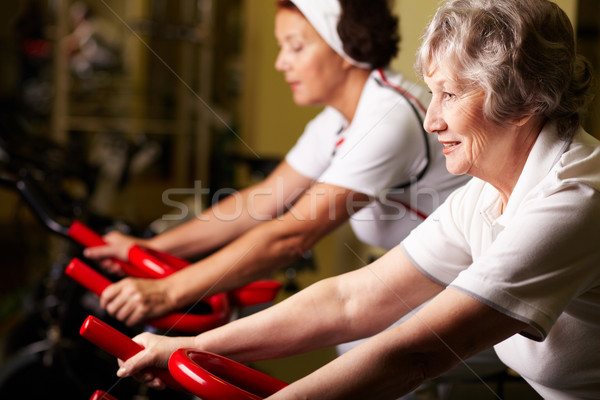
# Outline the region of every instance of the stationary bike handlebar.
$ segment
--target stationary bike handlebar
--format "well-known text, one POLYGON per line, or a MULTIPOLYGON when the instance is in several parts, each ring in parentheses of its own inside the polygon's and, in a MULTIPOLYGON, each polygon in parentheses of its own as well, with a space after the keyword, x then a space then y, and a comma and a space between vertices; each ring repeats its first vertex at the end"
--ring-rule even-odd
MULTIPOLYGON (((102 321, 92 316, 88 316, 80 328, 80 335, 109 353, 122 360, 126 360, 144 349, 144 347, 135 342, 125 335, 102 321)), ((185 391, 185 388, 176 381, 166 369, 152 368, 151 371, 170 387, 180 391, 185 391)))
MULTIPOLYGON (((204 400, 260 400, 271 395, 286 386, 286 383, 229 359, 215 354, 189 349, 179 349, 171 355, 168 365, 168 371, 164 369, 153 369, 153 373, 160 377, 169 387, 179 390, 185 389, 204 400)), ((144 348, 120 332, 94 317, 90 315, 84 322, 80 330, 81 335, 104 350, 121 359, 125 360, 136 354, 144 348)))
MULTIPOLYGON (((147 322, 152 326, 164 329, 169 329, 173 328, 183 332, 196 333, 211 329, 224 324, 229 321, 231 310, 230 303, 242 307, 273 301, 281 287, 281 283, 274 280, 260 280, 226 293, 219 293, 211 296, 205 301, 212 307, 212 313, 198 315, 177 313, 147 322)), ((128 255, 130 264, 118 259, 124 270, 132 276, 155 279, 163 278, 189 265, 189 262, 167 253, 135 245, 130 248, 128 255)), ((85 278, 93 273, 102 276, 88 266, 85 270, 82 262, 75 259, 67 269, 67 274, 74 278, 100 296, 110 281, 103 277, 102 283, 84 283, 91 280, 85 278), (88 271, 81 274, 75 274, 79 269, 88 271)), ((79 221, 74 221, 68 231, 69 236, 85 246, 90 247, 104 245, 105 242, 102 237, 79 221)))
MULTIPOLYGON (((117 259, 113 259, 119 263, 127 274, 131 276, 146 278, 162 278, 188 266, 190 262, 167 253, 137 245, 133 245, 128 252, 129 263, 117 259)), ((241 307, 265 303, 273 301, 281 287, 281 283, 275 280, 262 279, 233 290, 229 294, 229 300, 241 307)), ((93 247, 107 244, 101 236, 79 221, 74 221, 68 230, 68 235, 79 243, 86 247, 93 247)))
MULTIPOLYGON (((146 321, 147 325, 166 330, 173 329, 180 332, 191 333, 195 334, 215 328, 227 322, 229 318, 230 314, 229 304, 224 294, 217 294, 208 298, 205 302, 209 304, 213 312, 209 314, 173 313, 163 317, 153 319, 146 321)), ((75 257, 68 265, 65 270, 66 274, 86 288, 99 296, 112 282, 95 270, 75 257)))
MULTIPOLYGON (((188 266, 189 262, 167 253, 135 245, 130 248, 128 255, 129 260, 133 265, 144 273, 156 278, 161 278, 188 266)), ((231 304, 241 307, 265 303, 273 301, 281 287, 281 283, 275 280, 262 279, 233 290, 228 293, 231 304)))
MULTIPOLYGON (((67 230, 67 234, 69 237, 85 247, 94 247, 106 245, 106 243, 101 236, 79 221, 74 221, 67 230)), ((117 263, 126 274, 134 277, 145 278, 151 278, 152 276, 144 271, 139 269, 124 261, 116 258, 112 258, 111 261, 117 263)))

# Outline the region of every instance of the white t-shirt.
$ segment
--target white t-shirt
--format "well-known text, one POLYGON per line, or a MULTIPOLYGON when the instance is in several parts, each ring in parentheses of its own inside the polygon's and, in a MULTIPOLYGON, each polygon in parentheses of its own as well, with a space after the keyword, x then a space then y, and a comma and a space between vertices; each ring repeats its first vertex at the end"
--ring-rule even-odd
MULTIPOLYGON (((327 107, 307 125, 304 132, 286 157, 286 161, 296 170, 303 175, 321 182, 346 188, 372 196, 377 199, 352 216, 350 222, 357 237, 366 243, 388 249, 395 247, 422 219, 394 200, 402 201, 411 208, 428 215, 456 188, 465 183, 468 178, 463 176, 454 176, 447 172, 441 147, 435 136, 424 132, 422 126, 423 113, 415 111, 409 102, 395 90, 384 84, 376 69, 365 83, 353 121, 349 125, 343 115, 333 108, 327 107), (389 189, 415 180, 427 164, 426 174, 414 184, 406 188, 395 189, 391 195, 389 189), (427 145, 429 149, 429 163, 427 159, 427 145), (335 145, 343 139, 340 146, 335 145)), ((385 71, 385 76, 390 83, 403 89, 427 106, 430 99, 429 95, 422 87, 405 79, 400 75, 385 71)))
POLYGON ((462 291, 506 314, 529 324, 526 330, 494 346, 501 360, 520 374, 546 399, 600 398, 600 143, 580 129, 570 144, 558 139, 554 125, 544 127, 533 148, 505 209, 501 215, 499 192, 489 184, 474 178, 464 187, 458 190, 402 243, 403 248, 419 269, 434 280, 462 291))

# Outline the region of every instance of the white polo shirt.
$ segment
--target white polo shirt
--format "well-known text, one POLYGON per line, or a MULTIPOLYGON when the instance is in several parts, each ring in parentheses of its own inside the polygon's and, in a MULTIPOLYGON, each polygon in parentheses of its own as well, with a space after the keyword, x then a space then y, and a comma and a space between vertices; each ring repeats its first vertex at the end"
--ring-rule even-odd
POLYGON ((580 129, 570 144, 559 140, 553 125, 547 125, 538 137, 504 212, 500 216, 500 196, 494 187, 476 178, 458 190, 401 244, 418 269, 434 280, 464 292, 504 313, 529 325, 521 335, 515 335, 494 347, 501 360, 520 374, 546 399, 600 398, 600 143, 580 129))
MULTIPOLYGON (((363 242, 387 249, 394 247, 422 220, 394 200, 398 200, 426 214, 431 213, 452 191, 466 182, 468 177, 451 175, 446 169, 444 156, 436 137, 423 131, 421 119, 424 114, 417 109, 418 115, 407 100, 382 82, 376 69, 368 79, 362 92, 354 118, 349 125, 343 115, 333 108, 327 107, 307 125, 304 132, 286 157, 286 161, 297 171, 303 175, 321 182, 343 187, 372 196, 377 199, 352 216, 350 222, 355 233, 363 242), (427 164, 427 146, 429 147, 430 159, 426 173, 415 185, 389 193, 390 189, 415 179, 427 164)), ((427 107, 430 96, 424 88, 405 79, 401 75, 386 71, 385 75, 388 81, 408 92, 427 107)))

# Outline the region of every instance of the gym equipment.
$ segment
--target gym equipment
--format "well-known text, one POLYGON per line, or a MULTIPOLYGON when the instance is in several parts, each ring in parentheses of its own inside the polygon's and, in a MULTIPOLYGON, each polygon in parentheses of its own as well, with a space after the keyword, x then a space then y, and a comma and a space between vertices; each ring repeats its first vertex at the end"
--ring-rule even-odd
MULTIPOLYGON (((167 330, 174 330, 187 333, 198 333, 209 330, 228 322, 230 315, 229 303, 225 294, 217 294, 208 298, 204 303, 208 304, 212 312, 207 314, 179 313, 175 313, 159 318, 146 321, 147 324, 154 327, 167 330)), ((91 291, 99 296, 112 282, 95 270, 78 259, 74 258, 65 269, 65 273, 91 291)))
MULTIPOLYGON (((204 400, 226 399, 231 400, 261 400, 288 385, 284 382, 229 359, 212 353, 188 349, 179 349, 171 355, 168 365, 168 370, 155 368, 151 372, 159 377, 168 386, 177 390, 187 390, 204 400)), ((109 325, 93 316, 88 316, 81 327, 80 334, 85 338, 111 354, 123 360, 127 359, 145 348, 109 325)))

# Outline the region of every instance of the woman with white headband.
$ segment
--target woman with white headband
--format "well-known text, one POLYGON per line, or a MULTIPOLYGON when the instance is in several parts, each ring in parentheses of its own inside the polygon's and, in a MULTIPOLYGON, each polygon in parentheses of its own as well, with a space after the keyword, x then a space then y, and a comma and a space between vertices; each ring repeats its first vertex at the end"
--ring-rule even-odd
POLYGON ((220 249, 181 271, 161 280, 123 279, 104 291, 100 303, 110 313, 129 324, 177 310, 196 301, 201 297, 239 287, 284 266, 308 250, 321 238, 349 219, 358 239, 388 250, 397 244, 447 197, 451 191, 467 181, 466 177, 452 175, 447 172, 440 144, 423 130, 422 124, 429 95, 425 89, 397 74, 383 70, 397 54, 399 38, 397 18, 391 14, 389 1, 283 0, 277 2, 275 34, 280 50, 275 65, 291 88, 295 103, 301 106, 325 106, 324 110, 307 125, 305 131, 283 161, 266 180, 222 201, 192 221, 145 241, 113 233, 106 235, 108 246, 86 249, 86 257, 97 258, 116 256, 126 260, 127 249, 134 243, 186 257, 220 249), (224 221, 216 216, 215 208, 222 214, 237 207, 245 212, 234 221, 224 221))
POLYGON ((148 240, 137 239, 113 231, 104 237, 110 245, 86 249, 85 256, 102 260, 107 268, 111 268, 110 256, 126 260, 129 246, 137 244, 185 257, 215 252, 183 270, 161 280, 124 279, 110 286, 102 295, 101 304, 107 311, 128 324, 135 324, 146 318, 159 316, 193 303, 201 297, 239 287, 286 265, 308 250, 321 238, 349 219, 358 237, 366 243, 389 249, 398 243, 455 188, 465 182, 467 178, 450 175, 446 170, 439 143, 422 129, 422 121, 429 94, 421 87, 396 74, 383 70, 397 53, 399 39, 397 18, 391 14, 387 0, 365 2, 329 0, 277 1, 275 33, 280 49, 275 65, 291 88, 294 100, 300 106, 325 106, 324 110, 306 126, 306 130, 284 160, 265 180, 223 200, 191 221, 148 240), (234 210, 242 210, 234 220, 218 217, 232 214, 234 210))

